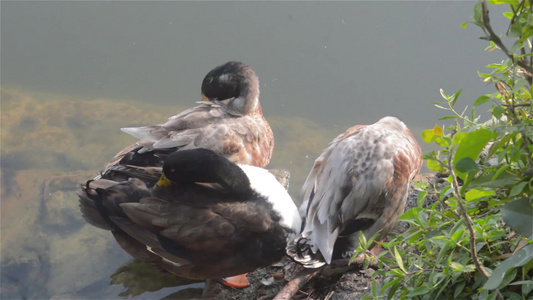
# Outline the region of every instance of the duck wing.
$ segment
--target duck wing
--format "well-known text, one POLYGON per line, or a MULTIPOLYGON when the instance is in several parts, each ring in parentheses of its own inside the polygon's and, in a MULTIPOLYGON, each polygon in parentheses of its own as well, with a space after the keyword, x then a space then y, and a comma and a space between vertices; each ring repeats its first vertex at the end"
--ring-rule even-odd
POLYGON ((315 254, 319 249, 326 262, 330 262, 335 242, 344 226, 344 221, 355 217, 365 209, 367 200, 364 198, 359 201, 347 201, 357 193, 364 197, 376 190, 377 186, 384 185, 380 181, 374 182, 363 180, 358 180, 357 176, 352 167, 352 158, 357 157, 354 150, 358 145, 357 140, 349 138, 360 133, 365 126, 361 125, 351 128, 337 137, 321 155, 317 158, 311 171, 302 188, 305 200, 304 207, 306 207, 305 226, 302 233, 304 237, 309 238, 312 250, 315 254))
MULTIPOLYGON (((240 116, 236 116, 228 112, 223 105, 202 102, 200 105, 172 117, 165 123, 161 125, 130 128, 122 128, 123 131, 139 139, 136 145, 142 147, 138 150, 138 154, 166 149, 182 149, 205 148, 210 149, 229 158, 234 162, 249 163, 256 160, 264 166, 270 160, 273 143, 273 135, 269 125, 261 114, 240 116), (251 156, 252 150, 258 151, 260 155, 251 156), (267 141, 261 141, 264 137, 267 141)), ((123 155, 130 152, 126 148, 123 155)))
MULTIPOLYGON (((275 227, 275 222, 267 211, 259 208, 255 203, 230 202, 213 204, 203 206, 196 204, 171 202, 152 197, 142 198, 138 203, 127 203, 119 204, 122 210, 132 222, 154 234, 158 237, 158 246, 173 255, 193 261, 200 261, 215 254, 219 256, 229 255, 256 235, 275 227)), ((133 231, 132 236, 142 242, 146 242, 143 237, 137 237, 133 231)), ((150 246, 154 246, 152 239, 150 246)))

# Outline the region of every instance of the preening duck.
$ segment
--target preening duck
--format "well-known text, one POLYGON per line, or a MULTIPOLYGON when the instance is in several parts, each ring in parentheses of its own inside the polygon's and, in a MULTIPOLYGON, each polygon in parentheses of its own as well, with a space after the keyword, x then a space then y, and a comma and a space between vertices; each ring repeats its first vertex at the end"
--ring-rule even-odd
POLYGON ((420 170, 422 163, 420 147, 406 125, 395 117, 386 117, 371 125, 358 125, 350 128, 342 134, 336 137, 317 159, 303 186, 304 202, 300 210, 304 212, 304 227, 300 235, 290 241, 287 247, 287 254, 308 268, 315 268, 331 262, 334 257, 350 257, 357 246, 361 231, 368 240, 378 233, 381 239, 394 227, 400 214, 404 211, 409 189, 409 183, 420 170))
POLYGON ((269 265, 284 257, 287 240, 296 236, 301 227, 301 221, 297 208, 283 186, 267 170, 247 165, 238 165, 210 150, 200 148, 174 152, 165 159, 161 178, 151 191, 142 180, 134 178, 119 183, 104 179, 89 181, 79 193, 81 211, 88 222, 100 228, 111 230, 121 247, 135 258, 154 264, 180 276, 196 279, 213 279, 237 275, 269 265))
POLYGON ((117 179, 117 173, 131 174, 124 171, 130 167, 160 167, 165 156, 172 152, 183 149, 206 148, 224 156, 235 163, 264 167, 269 163, 274 145, 274 140, 272 130, 263 115, 259 101, 259 82, 256 73, 247 65, 241 62, 231 61, 217 67, 210 71, 204 78, 201 86, 202 100, 199 105, 169 118, 167 122, 153 126, 122 128, 122 130, 138 139, 136 143, 119 152, 113 161, 109 163, 102 175, 96 178, 117 179))

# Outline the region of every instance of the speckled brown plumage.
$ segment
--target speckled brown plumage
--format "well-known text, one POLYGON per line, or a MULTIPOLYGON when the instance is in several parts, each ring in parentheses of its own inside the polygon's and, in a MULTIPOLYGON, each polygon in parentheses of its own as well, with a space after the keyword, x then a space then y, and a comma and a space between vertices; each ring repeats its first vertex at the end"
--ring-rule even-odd
POLYGON ((170 153, 177 150, 201 148, 210 149, 236 163, 264 167, 270 162, 274 145, 274 139, 272 130, 263 115, 259 101, 259 82, 256 74, 249 66, 240 62, 228 62, 210 71, 205 77, 202 84, 202 101, 199 105, 169 118, 167 122, 158 125, 132 128, 125 128, 121 130, 139 139, 136 143, 120 151, 107 166, 105 171, 98 178, 117 179, 119 173, 127 170, 121 166, 142 167, 160 167, 164 158, 170 153))
POLYGON ((358 125, 350 128, 333 140, 316 161, 303 187, 304 201, 300 210, 304 217, 304 226, 301 236, 290 242, 287 249, 290 256, 308 267, 317 267, 325 263, 330 263, 332 258, 336 256, 349 257, 358 246, 359 232, 362 231, 367 239, 379 233, 382 238, 395 226, 399 215, 403 213, 408 193, 409 181, 413 179, 419 171, 422 164, 420 148, 409 129, 401 121, 394 117, 386 117, 371 125, 358 125))

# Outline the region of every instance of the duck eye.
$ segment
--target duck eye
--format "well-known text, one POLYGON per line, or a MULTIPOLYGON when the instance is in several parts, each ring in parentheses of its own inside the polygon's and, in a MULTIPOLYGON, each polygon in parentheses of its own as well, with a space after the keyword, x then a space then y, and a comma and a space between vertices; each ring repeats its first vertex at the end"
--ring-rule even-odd
POLYGON ((212 77, 214 76, 207 76, 204 81, 205 81, 206 84, 208 84, 212 83, 214 78, 212 77))

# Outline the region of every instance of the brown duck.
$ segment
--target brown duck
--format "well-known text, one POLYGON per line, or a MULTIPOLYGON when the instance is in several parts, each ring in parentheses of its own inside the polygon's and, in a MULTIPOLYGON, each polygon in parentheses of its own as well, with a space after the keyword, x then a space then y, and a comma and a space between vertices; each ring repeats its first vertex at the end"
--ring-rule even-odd
POLYGON ((306 267, 315 268, 331 262, 332 258, 350 257, 358 246, 361 231, 368 240, 377 234, 382 238, 394 227, 400 214, 404 211, 409 188, 409 183, 419 171, 422 164, 421 149, 409 129, 396 117, 386 117, 371 125, 359 125, 352 127, 334 139, 331 143, 315 161, 314 165, 303 186, 304 201, 300 210, 303 215, 304 228, 300 235, 290 241, 287 247, 287 254, 306 267))
MULTIPOLYGON (((274 145, 274 139, 272 131, 262 112, 259 100, 259 82, 256 73, 247 65, 241 62, 230 61, 211 70, 204 78, 201 86, 202 100, 199 105, 169 118, 167 122, 157 125, 140 127, 122 128, 123 131, 137 138, 137 142, 119 152, 97 179, 103 178, 121 181, 133 176, 145 180, 145 174, 146 168, 161 167, 163 160, 168 154, 178 150, 200 148, 210 149, 235 163, 264 167, 269 163, 274 145)), ((147 182, 150 187, 155 182, 147 182)))

